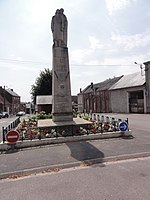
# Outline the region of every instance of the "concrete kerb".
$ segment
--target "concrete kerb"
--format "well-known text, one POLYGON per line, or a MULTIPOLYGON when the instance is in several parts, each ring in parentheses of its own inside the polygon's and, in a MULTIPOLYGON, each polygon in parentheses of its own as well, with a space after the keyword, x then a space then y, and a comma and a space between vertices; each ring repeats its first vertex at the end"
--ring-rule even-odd
MULTIPOLYGON (((98 134, 87 135, 79 136, 60 137, 56 138, 50 138, 39 140, 34 140, 30 141, 26 140, 22 141, 18 141, 13 147, 13 148, 18 149, 32 147, 47 145, 54 144, 64 143, 69 142, 73 142, 89 140, 103 139, 116 138, 124 136, 128 136, 127 137, 132 135, 132 131, 130 130, 123 133, 118 131, 119 132, 109 132, 101 134, 98 133, 98 134)), ((1 143, 0 146, 0 151, 6 151, 10 149, 11 149, 11 144, 6 142, 7 143, 1 143)))
POLYGON ((48 166, 40 167, 29 169, 21 170, 12 172, 2 173, 0 175, 0 179, 13 178, 17 178, 25 176, 29 176, 34 174, 35 175, 40 173, 44 173, 57 172, 63 169, 79 167, 88 166, 90 166, 94 164, 100 164, 103 166, 106 164, 104 163, 120 161, 123 160, 132 159, 148 157, 150 156, 150 152, 142 152, 144 153, 139 153, 129 154, 114 156, 104 158, 100 158, 87 160, 74 162, 61 164, 52 165, 48 166))

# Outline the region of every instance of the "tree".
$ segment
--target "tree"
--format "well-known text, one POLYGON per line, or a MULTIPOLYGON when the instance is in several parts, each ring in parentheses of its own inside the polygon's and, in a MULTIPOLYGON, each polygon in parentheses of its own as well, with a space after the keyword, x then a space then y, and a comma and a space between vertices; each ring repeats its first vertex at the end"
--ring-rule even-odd
POLYGON ((32 100, 34 103, 35 105, 36 103, 36 96, 39 95, 52 95, 52 71, 47 68, 40 72, 39 77, 37 77, 37 80, 36 78, 35 85, 34 83, 31 87, 31 96, 32 100))

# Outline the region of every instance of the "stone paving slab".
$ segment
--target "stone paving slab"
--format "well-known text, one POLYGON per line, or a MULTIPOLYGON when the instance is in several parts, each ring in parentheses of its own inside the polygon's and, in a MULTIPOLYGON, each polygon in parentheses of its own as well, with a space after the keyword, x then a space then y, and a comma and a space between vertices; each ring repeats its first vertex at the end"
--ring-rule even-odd
POLYGON ((92 124, 92 122, 85 120, 81 118, 73 118, 73 121, 65 121, 55 122, 51 119, 46 119, 38 120, 38 124, 37 126, 38 128, 51 127, 60 126, 79 125, 85 125, 92 124))

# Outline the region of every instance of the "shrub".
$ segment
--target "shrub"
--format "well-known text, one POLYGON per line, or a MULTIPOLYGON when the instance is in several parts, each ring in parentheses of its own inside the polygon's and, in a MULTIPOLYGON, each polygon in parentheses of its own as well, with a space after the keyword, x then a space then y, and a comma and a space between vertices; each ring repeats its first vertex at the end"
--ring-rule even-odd
POLYGON ((43 119, 52 119, 52 114, 48 113, 50 114, 47 114, 43 111, 38 114, 32 116, 33 121, 34 120, 38 119, 36 120, 43 119))
POLYGON ((90 120, 89 116, 83 116, 83 119, 88 120, 90 120))

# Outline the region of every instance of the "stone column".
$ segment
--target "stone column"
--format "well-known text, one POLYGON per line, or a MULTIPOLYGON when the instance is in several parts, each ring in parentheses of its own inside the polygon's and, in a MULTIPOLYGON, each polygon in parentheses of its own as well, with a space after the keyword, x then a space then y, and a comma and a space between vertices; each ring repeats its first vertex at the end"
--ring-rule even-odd
POLYGON ((52 83, 52 109, 53 121, 57 122, 60 121, 71 121, 73 120, 72 105, 71 91, 70 80, 69 61, 68 54, 68 48, 66 47, 59 47, 53 46, 53 65, 52 74, 53 78, 52 83))

